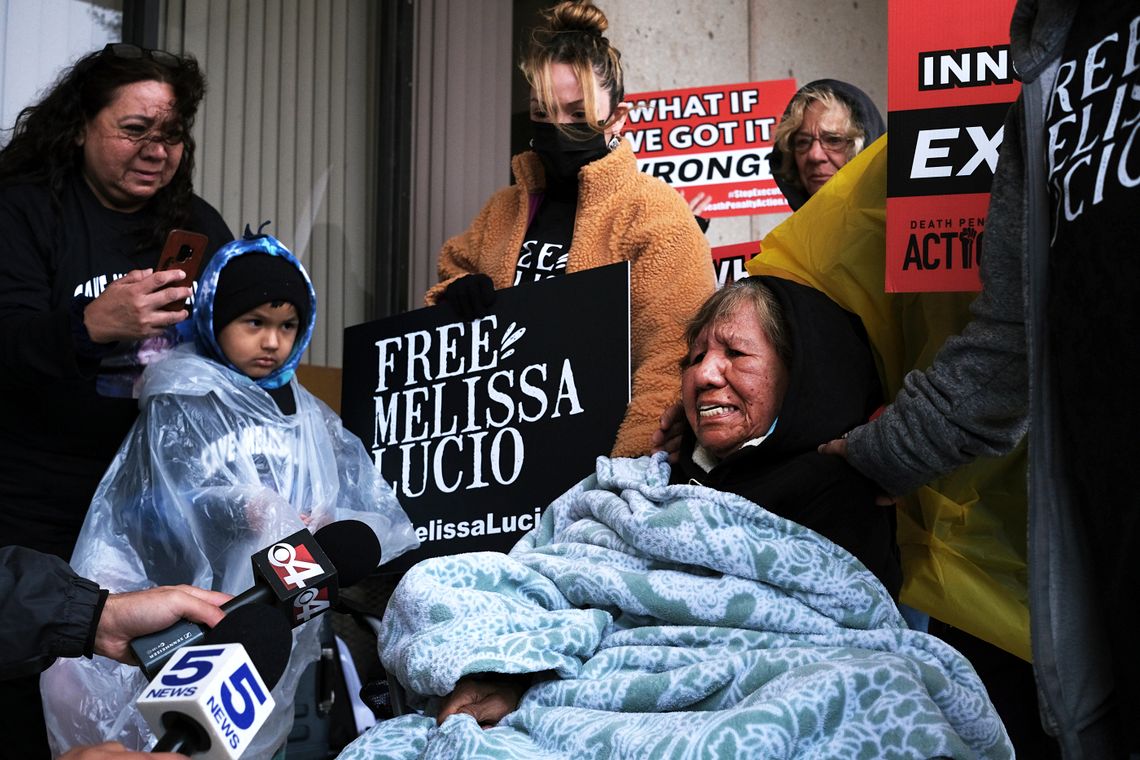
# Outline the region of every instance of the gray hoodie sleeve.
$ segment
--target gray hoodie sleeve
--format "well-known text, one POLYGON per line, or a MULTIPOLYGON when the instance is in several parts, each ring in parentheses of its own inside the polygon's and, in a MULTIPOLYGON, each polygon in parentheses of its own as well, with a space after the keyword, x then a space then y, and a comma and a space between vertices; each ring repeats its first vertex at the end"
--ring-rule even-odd
POLYGON ((901 495, 976 458, 1007 453, 1015 447, 1027 430, 1028 390, 1023 263, 1025 219, 1024 166, 1020 99, 1011 108, 1004 127, 1004 137, 986 221, 980 269, 983 289, 971 307, 972 319, 959 335, 949 338, 926 371, 910 371, 895 399, 876 420, 848 433, 848 458, 853 466, 893 495, 901 495))

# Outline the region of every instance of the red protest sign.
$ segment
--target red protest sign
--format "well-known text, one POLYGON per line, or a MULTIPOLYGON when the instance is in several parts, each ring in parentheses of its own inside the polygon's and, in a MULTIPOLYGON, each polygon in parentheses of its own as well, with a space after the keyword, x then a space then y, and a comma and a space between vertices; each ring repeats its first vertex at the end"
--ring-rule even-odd
POLYGON ((791 211, 771 176, 767 161, 775 136, 775 128, 796 87, 793 79, 669 90, 627 95, 633 105, 622 134, 632 144, 641 171, 660 178, 690 197, 701 191, 712 198, 701 214, 706 217, 745 215, 791 211))
POLYGON ((1009 24, 1015 0, 964 0, 958 3, 928 3, 917 0, 890 0, 888 6, 888 166, 886 236, 886 290, 890 292, 975 291, 979 289, 978 267, 983 251, 986 212, 1006 113, 1019 91, 1009 54, 1009 24))
POLYGON ((749 276, 745 268, 746 263, 760 252, 761 248, 760 240, 713 247, 711 251, 715 276, 718 288, 734 283, 749 276))

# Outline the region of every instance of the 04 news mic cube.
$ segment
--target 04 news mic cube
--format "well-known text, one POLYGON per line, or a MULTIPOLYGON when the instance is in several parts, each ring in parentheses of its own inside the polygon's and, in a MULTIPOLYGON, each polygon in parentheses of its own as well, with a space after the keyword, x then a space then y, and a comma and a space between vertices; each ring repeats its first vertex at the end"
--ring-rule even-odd
MULTIPOLYGON (((222 606, 227 613, 253 603, 269 604, 285 613, 294 628, 327 610, 337 601, 338 571, 314 535, 303 528, 251 556, 254 585, 222 606)), ((199 643, 207 631, 205 627, 183 619, 167 629, 131 640, 130 646, 146 676, 150 678, 181 648, 199 643)), ((355 521, 340 521, 323 529, 350 524, 355 521)))
POLYGON ((294 627, 327 610, 336 600, 336 568, 313 535, 307 530, 301 530, 251 557, 254 577, 264 579, 280 604, 284 606, 294 627))

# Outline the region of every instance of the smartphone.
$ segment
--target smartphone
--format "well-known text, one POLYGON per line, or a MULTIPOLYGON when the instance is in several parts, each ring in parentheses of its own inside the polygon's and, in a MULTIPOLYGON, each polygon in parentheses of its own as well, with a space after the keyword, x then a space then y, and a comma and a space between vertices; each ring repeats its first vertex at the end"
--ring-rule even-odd
MULTIPOLYGON (((171 283, 170 286, 191 286, 198 276, 208 243, 208 237, 200 233, 173 228, 169 233, 155 271, 174 269, 182 270, 187 275, 184 279, 171 283)), ((189 304, 185 301, 175 301, 162 308, 171 311, 189 310, 189 304)))

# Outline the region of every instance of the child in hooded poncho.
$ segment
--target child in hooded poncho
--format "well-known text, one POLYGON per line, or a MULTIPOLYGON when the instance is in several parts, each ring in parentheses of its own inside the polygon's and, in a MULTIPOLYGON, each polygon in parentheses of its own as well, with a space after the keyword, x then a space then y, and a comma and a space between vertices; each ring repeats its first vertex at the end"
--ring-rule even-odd
MULTIPOLYGON (((252 585, 250 555, 305 526, 314 531, 335 520, 357 519, 373 527, 387 562, 417 545, 412 525, 357 438, 344 429, 338 417, 294 380, 294 372, 311 338, 315 321, 315 292, 304 268, 284 246, 268 235, 234 241, 215 254, 201 277, 192 316, 194 339, 145 372, 140 395, 141 414, 95 493, 71 562, 76 571, 117 592, 164 584, 187 583, 237 594, 252 585)), ((44 675, 43 692, 50 738, 56 754, 76 744, 118 740, 129 748, 145 749, 152 735, 132 704, 146 683, 139 669, 97 658, 59 662, 44 675)), ((251 746, 249 757, 267 757, 287 740, 297 682, 304 668, 318 657, 317 625, 297 627, 289 666, 272 693, 278 707, 251 746)))

